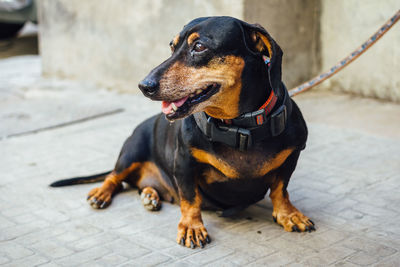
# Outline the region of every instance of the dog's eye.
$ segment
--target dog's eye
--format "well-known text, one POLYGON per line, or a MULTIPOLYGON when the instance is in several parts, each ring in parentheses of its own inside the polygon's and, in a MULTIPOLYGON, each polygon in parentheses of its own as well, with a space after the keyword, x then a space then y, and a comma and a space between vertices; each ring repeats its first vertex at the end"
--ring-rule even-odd
POLYGON ((197 42, 194 46, 193 50, 196 52, 201 52, 205 50, 206 50, 206 46, 199 42, 197 42))
POLYGON ((172 41, 169 43, 170 48, 172 53, 174 52, 175 48, 172 41))

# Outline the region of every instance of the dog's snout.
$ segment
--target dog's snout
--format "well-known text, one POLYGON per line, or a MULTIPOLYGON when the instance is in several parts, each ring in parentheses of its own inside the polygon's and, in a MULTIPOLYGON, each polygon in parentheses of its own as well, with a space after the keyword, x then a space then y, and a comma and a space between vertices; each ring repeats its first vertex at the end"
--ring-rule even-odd
POLYGON ((140 82, 139 85, 138 84, 140 90, 146 95, 151 96, 155 94, 158 90, 159 86, 159 83, 153 79, 150 79, 146 78, 140 82))

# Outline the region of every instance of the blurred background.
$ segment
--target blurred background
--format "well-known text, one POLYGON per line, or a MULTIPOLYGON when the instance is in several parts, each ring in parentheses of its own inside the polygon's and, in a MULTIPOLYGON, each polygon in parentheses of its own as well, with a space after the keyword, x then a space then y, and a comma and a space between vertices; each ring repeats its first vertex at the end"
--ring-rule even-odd
MULTIPOLYGON (((0 28, 2 41, 0 41, 0 57, 7 57, 25 53, 34 55, 38 51, 35 33, 38 25, 39 29, 38 35, 41 60, 41 72, 44 76, 87 81, 115 90, 127 92, 138 93, 137 84, 151 69, 170 55, 168 43, 182 28, 188 21, 201 16, 226 15, 236 17, 251 23, 259 23, 268 30, 284 51, 283 76, 289 89, 330 67, 361 44, 400 7, 398 0, 375 1, 371 0, 339 0, 335 1, 323 0, 200 0, 187 1, 177 0, 121 0, 117 1, 101 0, 0 0, 0 28), (18 32, 18 39, 9 37, 18 32)), ((344 71, 321 86, 326 89, 349 92, 353 94, 400 102, 400 34, 397 26, 364 55, 344 71)))

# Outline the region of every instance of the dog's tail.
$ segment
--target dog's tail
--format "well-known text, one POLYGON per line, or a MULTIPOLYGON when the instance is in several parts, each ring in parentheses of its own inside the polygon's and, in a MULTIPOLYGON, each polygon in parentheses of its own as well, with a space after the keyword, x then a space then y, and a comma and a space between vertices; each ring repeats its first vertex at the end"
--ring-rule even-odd
POLYGON ((67 179, 59 180, 54 182, 49 185, 52 187, 59 187, 73 185, 82 184, 93 183, 97 182, 104 181, 106 176, 111 173, 111 171, 107 171, 107 172, 102 173, 89 176, 76 177, 67 179))

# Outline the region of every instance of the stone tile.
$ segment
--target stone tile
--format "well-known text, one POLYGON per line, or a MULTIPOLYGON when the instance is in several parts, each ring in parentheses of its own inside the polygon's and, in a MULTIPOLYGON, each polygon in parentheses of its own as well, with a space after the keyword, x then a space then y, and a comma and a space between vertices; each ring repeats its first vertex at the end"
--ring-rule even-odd
POLYGON ((259 259, 256 261, 248 265, 253 267, 260 266, 287 266, 292 265, 296 258, 292 258, 291 255, 288 255, 284 252, 279 252, 278 250, 278 252, 263 258, 259 259))
POLYGON ((231 249, 223 246, 217 246, 209 248, 206 246, 203 250, 185 259, 185 260, 194 264, 196 264, 203 265, 224 257, 235 252, 231 249))
POLYGON ((306 266, 327 266, 346 258, 350 255, 351 255, 357 252, 355 250, 344 247, 343 247, 339 245, 337 246, 332 246, 327 249, 318 252, 316 256, 308 258, 301 262, 303 264, 306 266))
POLYGON ((0 256, 0 264, 5 264, 11 261, 9 260, 11 259, 6 258, 8 257, 0 256))
POLYGON ((0 216, 0 229, 6 228, 9 227, 16 225, 17 224, 11 221, 6 218, 4 217, 6 216, 0 216))
POLYGON ((142 247, 126 240, 122 239, 118 239, 118 240, 112 242, 105 245, 101 245, 100 247, 106 248, 110 251, 114 251, 116 254, 129 258, 136 258, 150 253, 152 251, 150 250, 142 247))
POLYGON ((230 240, 228 241, 230 245, 229 248, 234 250, 233 256, 228 256, 229 262, 239 266, 244 266, 260 258, 260 256, 265 256, 271 254, 277 251, 275 249, 267 245, 263 246, 254 243, 254 242, 238 238, 238 240, 230 240))
POLYGON ((33 244, 31 247, 33 249, 40 253, 40 254, 45 255, 49 258, 55 259, 64 257, 70 255, 74 253, 74 251, 54 242, 47 240, 33 244))
POLYGON ((63 266, 76 266, 81 265, 88 262, 92 262, 108 254, 109 254, 110 251, 105 248, 101 247, 96 247, 80 252, 76 253, 66 257, 56 260, 55 262, 63 266))
POLYGON ((364 251, 360 251, 347 259, 347 261, 359 265, 370 265, 376 263, 380 260, 380 258, 375 256, 368 253, 362 252, 364 251))
POLYGON ((155 252, 135 259, 122 265, 123 266, 158 266, 168 262, 171 258, 170 258, 167 256, 160 253, 155 252))
POLYGON ((231 260, 234 260, 238 258, 236 257, 240 255, 235 255, 235 257, 230 257, 228 256, 224 258, 216 260, 216 261, 206 264, 203 266, 212 267, 230 267, 241 266, 245 266, 243 265, 239 265, 231 260))
POLYGON ((94 264, 102 266, 116 266, 124 263, 128 261, 130 259, 128 258, 120 255, 114 254, 109 254, 105 256, 98 259, 94 262, 94 264))
POLYGON ((379 243, 374 240, 371 240, 356 237, 348 239, 341 243, 341 245, 355 250, 361 250, 366 253, 374 256, 375 257, 386 257, 394 254, 398 251, 395 249, 379 243))
MULTIPOLYGON (((70 126, 20 137, 0 140, 0 144, 3 155, 0 165, 3 175, 0 180, 0 263, 9 266, 19 266, 41 264, 45 266, 107 266, 111 265, 214 266, 276 266, 280 265, 299 266, 311 265, 358 266, 363 263, 378 266, 398 266, 400 246, 399 210, 400 200, 397 193, 400 189, 399 141, 332 126, 327 123, 309 123, 310 136, 307 148, 302 154, 297 168, 289 185, 289 192, 293 203, 317 224, 317 231, 313 233, 287 233, 271 219, 272 206, 269 197, 230 218, 220 218, 214 212, 203 211, 204 222, 212 238, 212 242, 203 249, 188 249, 174 243, 180 214, 179 206, 165 203, 161 212, 151 213, 143 209, 136 190, 127 190, 115 197, 112 204, 108 209, 100 211, 91 209, 84 200, 87 192, 97 184, 84 185, 61 188, 48 188, 48 184, 58 178, 95 173, 112 168, 122 143, 136 125, 145 117, 159 111, 159 104, 148 101, 142 97, 95 91, 89 92, 76 85, 56 87, 57 82, 41 81, 26 92, 30 94, 23 106, 28 110, 34 110, 37 116, 52 116, 54 121, 78 114, 61 105, 60 110, 46 109, 46 103, 53 98, 60 98, 56 102, 74 103, 78 95, 82 106, 99 108, 99 98, 110 106, 125 107, 126 111, 115 116, 105 117, 70 126), (102 98, 92 97, 101 93, 102 98)), ((0 105, 0 113, 9 106, 0 105)), ((15 129, 16 124, 6 130, 15 129)))
POLYGON ((49 259, 39 255, 33 255, 25 258, 19 259, 18 259, 12 262, 13 263, 9 263, 5 266, 25 267, 39 266, 41 266, 46 263, 49 262, 49 259))
POLYGON ((396 267, 400 265, 400 256, 398 252, 390 257, 386 258, 374 265, 374 266, 385 267, 396 267))
POLYGON ((14 260, 26 257, 34 254, 34 252, 33 251, 11 241, 7 241, 9 242, 4 242, 0 243, 0 251, 3 257, 5 256, 6 257, 14 260))
POLYGON ((99 235, 93 236, 92 236, 79 240, 76 241, 71 244, 69 244, 69 246, 77 250, 84 250, 93 247, 106 244, 118 239, 118 236, 107 233, 99 235))
POLYGON ((311 238, 303 242, 303 244, 309 247, 314 248, 322 249, 330 246, 344 239, 349 235, 346 233, 334 230, 330 230, 319 234, 313 235, 311 238))

